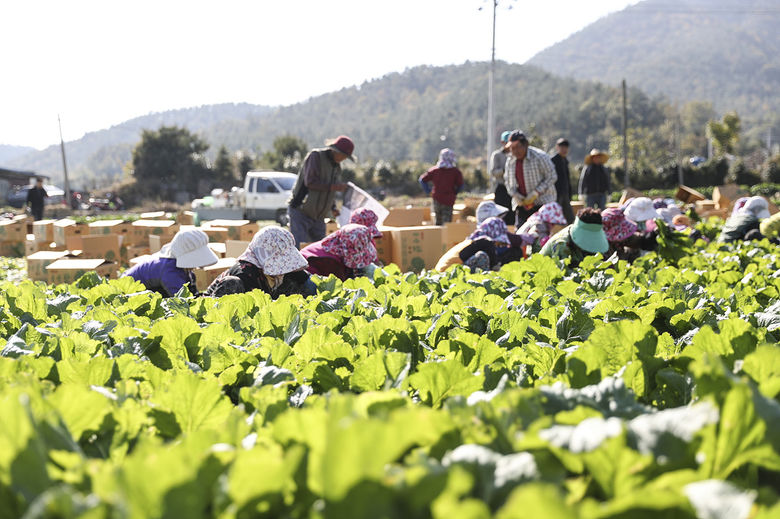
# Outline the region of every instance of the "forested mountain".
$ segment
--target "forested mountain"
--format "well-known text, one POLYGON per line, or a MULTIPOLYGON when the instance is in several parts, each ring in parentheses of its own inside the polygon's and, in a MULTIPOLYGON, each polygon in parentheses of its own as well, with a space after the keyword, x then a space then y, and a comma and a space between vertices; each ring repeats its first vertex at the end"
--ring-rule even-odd
MULTIPOLYGON (((481 157, 485 156, 488 63, 466 63, 462 65, 443 67, 422 66, 311 99, 303 103, 272 109, 247 105, 222 105, 167 112, 132 120, 103 131, 89 134, 66 147, 70 169, 76 178, 102 177, 119 174, 143 128, 155 129, 162 125, 176 124, 200 133, 211 145, 211 153, 223 144, 231 150, 267 150, 276 136, 287 134, 299 136, 312 145, 319 145, 327 138, 343 133, 350 135, 356 141, 356 153, 361 159, 416 160, 433 163, 442 147, 452 147, 460 156, 481 157)), ((505 129, 522 128, 539 138, 540 145, 549 146, 561 134, 572 140, 574 155, 579 156, 592 146, 606 147, 610 138, 620 128, 621 100, 619 89, 592 82, 559 78, 536 67, 497 63, 495 81, 497 133, 505 129)), ((632 89, 629 96, 631 124, 651 127, 660 124, 664 117, 661 106, 637 89, 632 89)), ((53 147, 12 162, 15 166, 60 176, 58 149, 53 147)))
POLYGON ((556 74, 575 78, 596 80, 615 85, 623 79, 651 95, 662 94, 677 101, 710 100, 720 113, 735 109, 740 115, 755 118, 776 118, 780 111, 780 0, 645 0, 601 19, 562 41, 541 52, 528 61, 556 74))
POLYGON ((0 166, 28 153, 36 151, 35 148, 30 147, 18 146, 6 145, 0 144, 0 166))

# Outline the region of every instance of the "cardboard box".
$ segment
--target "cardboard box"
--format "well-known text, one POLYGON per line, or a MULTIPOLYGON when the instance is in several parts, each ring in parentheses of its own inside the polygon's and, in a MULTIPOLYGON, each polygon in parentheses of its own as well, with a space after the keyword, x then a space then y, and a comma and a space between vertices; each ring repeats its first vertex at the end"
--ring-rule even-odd
POLYGON ((248 220, 226 220, 212 220, 203 225, 205 231, 206 228, 223 228, 227 230, 227 239, 234 240, 250 241, 259 229, 257 222, 252 222, 248 220))
POLYGON ((214 243, 224 243, 228 238, 228 229, 223 227, 202 227, 201 230, 207 234, 209 238, 209 242, 214 243))
POLYGON ((23 221, 15 219, 5 219, 0 221, 0 241, 11 242, 18 242, 23 245, 26 239, 27 234, 26 221, 23 221))
POLYGON ((675 198, 685 203, 694 203, 700 200, 705 200, 706 198, 703 194, 693 189, 683 185, 680 185, 676 193, 675 198))
POLYGON ((337 222, 332 220, 328 220, 327 222, 326 220, 326 235, 328 235, 334 232, 339 229, 339 226, 337 222))
POLYGON ((80 224, 71 219, 64 219, 58 220, 53 223, 53 232, 54 242, 62 246, 68 246, 68 237, 79 237, 88 233, 89 227, 85 224, 80 224))
POLYGON ((392 237, 393 239, 392 231, 396 228, 384 226, 379 226, 378 228, 383 234, 383 236, 375 239, 375 243, 377 252, 378 259, 383 265, 387 265, 393 263, 392 237))
POLYGON ((431 220, 430 212, 430 208, 391 208, 388 215, 383 222, 383 225, 397 227, 420 226, 424 220, 431 220))
POLYGON ((120 250, 123 261, 123 264, 130 264, 132 260, 142 256, 150 255, 150 247, 146 246, 131 246, 125 247, 123 246, 120 250))
POLYGON ((146 220, 156 220, 169 219, 165 211, 156 211, 154 212, 146 212, 140 214, 140 218, 146 220))
POLYGON ((582 210, 585 206, 585 205, 584 201, 576 200, 574 200, 570 202, 574 215, 576 216, 580 210, 582 210))
POLYGON ((118 270, 118 264, 114 262, 109 262, 102 259, 84 259, 62 258, 51 263, 45 267, 48 278, 48 283, 55 284, 68 283, 72 283, 88 272, 93 271, 97 272, 101 277, 112 278, 116 278, 118 270))
POLYGON ((24 256, 28 256, 40 250, 40 245, 43 244, 36 241, 35 242, 34 235, 28 234, 25 243, 25 251, 24 256))
POLYGON ((159 252, 163 245, 170 243, 172 237, 164 237, 157 235, 148 235, 148 249, 150 254, 155 254, 153 253, 159 252))
POLYGON ((131 230, 126 237, 127 241, 126 246, 137 245, 147 245, 149 242, 149 236, 156 235, 169 238, 169 242, 180 228, 175 222, 168 220, 138 220, 132 223, 131 230))
POLYGON ((120 262, 121 258, 120 247, 120 237, 115 234, 109 234, 107 235, 85 235, 81 237, 82 247, 81 246, 82 253, 80 257, 86 259, 103 259, 110 262, 120 262))
POLYGON ((737 184, 726 184, 728 185, 718 186, 713 189, 713 196, 712 198, 716 205, 716 209, 728 209, 734 201, 743 196, 751 196, 746 192, 741 190, 737 184))
POLYGON ((392 236, 393 263, 395 263, 405 272, 411 271, 418 272, 424 269, 432 269, 446 250, 443 237, 444 227, 440 226, 415 226, 394 228, 391 232, 392 236))
POLYGON ((48 281, 48 274, 46 270, 47 266, 55 261, 65 257, 69 254, 65 251, 39 251, 27 256, 26 260, 27 266, 27 275, 29 279, 36 281, 48 281))
POLYGON ((34 239, 36 242, 50 243, 54 241, 54 229, 53 225, 56 220, 50 219, 36 221, 32 224, 34 239))
POLYGON ((9 257, 20 258, 25 256, 26 240, 20 241, 12 240, 10 241, 4 240, 0 242, 0 256, 5 257, 9 257))
POLYGON ((618 203, 618 206, 622 206, 624 203, 633 198, 643 197, 644 195, 642 192, 635 189, 629 187, 623 190, 621 197, 618 203))
POLYGON ((113 234, 125 237, 132 231, 132 223, 119 219, 113 220, 104 220, 92 222, 88 224, 89 230, 89 234, 94 235, 104 235, 113 234))
POLYGON ((700 200, 695 202, 695 210, 697 214, 701 215, 705 213, 716 209, 716 205, 714 201, 710 200, 700 200))
POLYGON ((176 223, 183 225, 195 225, 195 219, 196 213, 192 211, 178 211, 176 218, 176 223))
POLYGON ((216 264, 204 268, 194 269, 197 290, 201 292, 205 291, 208 287, 220 274, 234 265, 238 261, 234 258, 224 258, 219 260, 216 264))
POLYGON ((216 254, 218 258, 223 258, 225 257, 226 245, 223 243, 209 243, 209 248, 216 254))
POLYGON ((449 222, 444 225, 444 243, 447 250, 461 242, 467 238, 472 233, 476 230, 476 222, 449 222))
POLYGON ((251 241, 230 240, 225 241, 225 257, 230 257, 237 258, 242 255, 249 245, 251 241))

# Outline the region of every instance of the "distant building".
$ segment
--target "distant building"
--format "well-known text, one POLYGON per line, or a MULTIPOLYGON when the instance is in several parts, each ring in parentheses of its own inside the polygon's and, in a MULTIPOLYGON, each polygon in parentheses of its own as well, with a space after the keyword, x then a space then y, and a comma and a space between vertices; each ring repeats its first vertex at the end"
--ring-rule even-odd
POLYGON ((33 179, 40 177, 48 181, 49 176, 36 174, 35 172, 14 170, 3 168, 0 167, 0 205, 5 205, 4 203, 9 192, 18 187, 26 186, 33 183, 33 179))

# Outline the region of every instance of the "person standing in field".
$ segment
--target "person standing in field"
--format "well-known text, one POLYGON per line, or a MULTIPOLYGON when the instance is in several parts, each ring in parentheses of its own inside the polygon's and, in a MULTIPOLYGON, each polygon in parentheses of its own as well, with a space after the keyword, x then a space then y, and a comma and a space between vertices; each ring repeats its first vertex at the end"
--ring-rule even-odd
MULTIPOLYGON (((512 131, 504 131, 500 136, 501 146, 491 154, 490 165, 491 183, 491 187, 494 192, 494 202, 498 205, 504 207, 511 207, 511 197, 508 193, 504 181, 504 171, 509 151, 506 146, 512 131)), ((514 213, 507 212, 503 217, 507 224, 514 224, 514 213)))
POLYGON ((557 202, 561 207, 566 220, 570 225, 574 220, 574 214, 570 203, 571 197, 569 162, 567 158, 569 150, 569 141, 564 138, 559 138, 556 143, 556 153, 551 159, 556 169, 557 179, 555 185, 557 196, 557 202))
POLYGON ((335 203, 336 193, 346 191, 347 185, 341 181, 341 163, 347 159, 353 160, 354 142, 348 137, 343 135, 326 143, 326 147, 311 150, 306 156, 288 204, 288 212, 291 230, 297 247, 303 242, 315 242, 325 237, 326 229, 325 218, 338 215, 338 210, 335 203))
POLYGON ((523 132, 515 129, 510 136, 508 147, 510 154, 505 167, 504 180, 508 192, 512 198, 511 206, 515 213, 515 225, 518 229, 526 220, 544 204, 556 201, 555 182, 557 178, 555 168, 550 158, 543 150, 530 146, 529 142, 523 132))
POLYGON ((578 192, 581 198, 584 198, 585 206, 603 209, 606 208, 607 200, 611 192, 611 185, 609 172, 604 166, 609 157, 607 153, 601 150, 594 148, 585 158, 585 167, 580 175, 578 192))
POLYGON ((455 153, 448 148, 440 150, 438 162, 435 166, 419 177, 419 181, 425 192, 431 194, 433 209, 435 216, 435 225, 441 225, 452 221, 453 209, 457 194, 464 183, 463 176, 457 165, 455 153), (433 184, 432 188, 429 182, 433 184))
POLYGON ((37 178, 35 185, 28 190, 26 203, 30 206, 31 213, 35 221, 42 220, 45 202, 45 199, 48 195, 43 187, 43 178, 37 178))

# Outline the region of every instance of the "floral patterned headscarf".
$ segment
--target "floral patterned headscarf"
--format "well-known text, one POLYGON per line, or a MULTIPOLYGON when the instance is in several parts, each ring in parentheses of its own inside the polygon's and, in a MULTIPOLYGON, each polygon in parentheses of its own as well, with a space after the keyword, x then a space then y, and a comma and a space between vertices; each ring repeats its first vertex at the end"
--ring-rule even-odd
POLYGON ((445 148, 440 151, 439 158, 436 167, 441 168, 452 168, 456 167, 456 156, 454 152, 449 148, 445 148))
POLYGON ((559 203, 555 202, 550 202, 541 206, 541 208, 535 213, 542 222, 552 225, 566 225, 567 222, 563 214, 563 210, 559 203))
POLYGON ((469 237, 471 241, 482 238, 487 238, 499 243, 509 244, 510 242, 508 235, 508 231, 506 223, 500 217, 491 217, 482 222, 477 228, 469 237))
POLYGON ((346 267, 354 269, 361 269, 377 261, 377 252, 372 240, 371 232, 367 227, 358 224, 350 223, 325 238, 322 242, 322 247, 325 252, 339 257, 346 267))
POLYGON ((623 212, 616 208, 608 208, 601 212, 602 220, 602 226, 609 242, 620 242, 630 237, 636 232, 638 228, 634 222, 627 220, 623 212))
POLYGON ((378 229, 376 225, 378 221, 378 217, 374 211, 368 208, 362 207, 352 212, 350 216, 350 223, 353 223, 365 226, 371 231, 373 237, 377 238, 382 237, 382 233, 378 229))
POLYGON ((277 276, 305 268, 309 264, 295 246, 293 235, 289 231, 278 226, 269 226, 261 229, 255 234, 246 250, 238 259, 251 263, 263 270, 266 275, 277 276))

